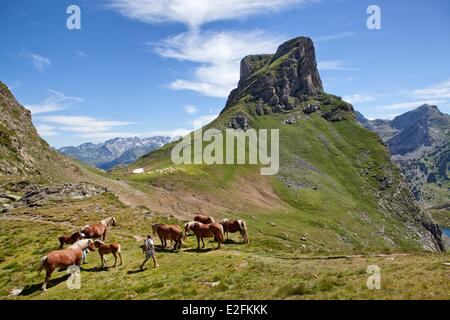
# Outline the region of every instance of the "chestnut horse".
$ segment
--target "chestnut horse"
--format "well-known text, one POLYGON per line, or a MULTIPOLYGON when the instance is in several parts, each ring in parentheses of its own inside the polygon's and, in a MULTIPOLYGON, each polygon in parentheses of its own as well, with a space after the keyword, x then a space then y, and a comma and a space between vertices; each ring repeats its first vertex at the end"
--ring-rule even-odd
POLYGON ((179 249, 181 248, 182 240, 184 236, 182 229, 177 225, 156 224, 152 224, 152 226, 153 234, 157 234, 160 239, 161 243, 161 248, 165 248, 167 245, 167 240, 170 240, 175 242, 175 244, 173 248, 174 250, 179 249))
POLYGON ((98 250, 101 260, 101 268, 105 267, 106 265, 106 260, 104 256, 104 255, 108 254, 112 254, 113 255, 115 259, 113 267, 116 267, 117 261, 117 256, 119 256, 120 260, 120 265, 122 265, 121 245, 119 243, 115 243, 107 244, 99 240, 97 240, 93 242, 95 246, 98 250))
MULTIPOLYGON (((46 292, 47 285, 50 280, 51 275, 54 270, 59 267, 67 267, 73 265, 81 266, 80 265, 82 258, 82 248, 71 249, 69 248, 67 249, 52 251, 42 258, 40 264, 38 271, 38 276, 44 268, 46 271, 46 277, 44 282, 42 286, 42 290, 46 292)), ((91 251, 95 251, 95 247, 93 241, 90 241, 87 249, 91 251)))
POLYGON ((114 217, 109 217, 96 224, 90 225, 86 225, 80 232, 84 234, 86 238, 102 238, 102 241, 105 241, 107 229, 111 226, 116 226, 116 221, 114 217))
POLYGON ((228 239, 229 237, 229 233, 233 233, 240 232, 243 238, 243 243, 247 243, 249 242, 247 229, 246 224, 244 220, 235 220, 223 219, 220 223, 223 227, 228 239))
POLYGON ((86 263, 85 258, 86 260, 86 255, 84 251, 89 248, 90 245, 94 243, 95 242, 91 239, 84 239, 80 240, 68 247, 70 249, 81 249, 83 253, 82 260, 83 263, 86 263))
POLYGON ((213 223, 215 222, 213 217, 211 217, 204 215, 199 214, 194 217, 194 221, 201 222, 199 223, 206 224, 213 223))
POLYGON ((203 224, 195 221, 185 223, 185 232, 192 230, 197 237, 198 245, 197 249, 200 249, 200 239, 202 243, 202 249, 205 245, 203 238, 214 237, 214 240, 218 242, 218 246, 217 249, 221 248, 221 244, 224 240, 223 226, 218 223, 203 224))
POLYGON ((60 245, 59 249, 63 249, 64 244, 68 244, 72 245, 73 244, 79 240, 83 239, 85 237, 84 234, 78 231, 76 232, 75 232, 70 236, 64 236, 66 235, 61 236, 58 238, 60 245))

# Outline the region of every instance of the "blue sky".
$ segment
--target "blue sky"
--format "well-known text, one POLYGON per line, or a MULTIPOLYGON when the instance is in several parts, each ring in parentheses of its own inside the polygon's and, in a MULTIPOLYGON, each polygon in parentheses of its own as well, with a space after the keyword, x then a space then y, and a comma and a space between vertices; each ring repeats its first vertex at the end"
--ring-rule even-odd
POLYGON ((238 81, 240 57, 253 53, 272 53, 284 41, 300 35, 309 36, 314 40, 322 79, 326 91, 343 97, 369 118, 391 118, 426 102, 437 104, 445 113, 450 113, 450 2, 446 0, 415 1, 261 0, 248 1, 238 0, 150 0, 54 1, 8 0, 3 2, 0 14, 0 79, 10 87, 20 103, 32 110, 34 122, 43 138, 56 147, 78 144, 89 141, 97 142, 118 136, 143 136, 179 134, 193 129, 193 121, 200 119, 208 121, 214 118, 224 106, 228 92, 238 81), (71 3, 81 7, 81 30, 70 30, 66 28, 67 8, 71 3), (381 30, 368 30, 366 8, 373 3, 381 8, 381 30))

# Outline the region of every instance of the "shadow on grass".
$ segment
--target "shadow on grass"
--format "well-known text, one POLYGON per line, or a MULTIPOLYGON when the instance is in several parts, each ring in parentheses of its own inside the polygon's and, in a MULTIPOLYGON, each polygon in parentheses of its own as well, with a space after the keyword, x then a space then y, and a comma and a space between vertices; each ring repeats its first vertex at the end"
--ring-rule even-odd
MULTIPOLYGON (((44 283, 40 282, 42 283, 30 285, 25 287, 19 295, 20 296, 27 296, 33 294, 34 292, 41 291, 42 285, 44 283)), ((55 279, 51 279, 48 285, 47 284, 47 288, 50 288, 59 284, 66 281, 70 276, 70 274, 67 274, 55 279)))
POLYGON ((245 244, 241 241, 236 241, 231 239, 227 239, 222 243, 227 244, 238 244, 236 245, 245 244))
POLYGON ((144 271, 148 269, 146 268, 142 269, 132 270, 127 271, 127 274, 135 274, 144 272, 144 271))
POLYGON ((183 252, 196 253, 204 253, 209 252, 214 250, 218 250, 217 249, 216 247, 212 248, 199 248, 201 249, 195 248, 187 249, 183 250, 183 252))
POLYGON ((102 268, 103 267, 97 266, 99 267, 93 267, 88 269, 84 268, 81 268, 81 271, 86 272, 102 272, 107 271, 111 268, 110 267, 106 267, 106 266, 102 268))
POLYGON ((179 251, 180 251, 180 249, 176 249, 165 247, 167 248, 161 248, 159 245, 156 249, 155 247, 156 251, 156 252, 163 253, 175 253, 179 251))

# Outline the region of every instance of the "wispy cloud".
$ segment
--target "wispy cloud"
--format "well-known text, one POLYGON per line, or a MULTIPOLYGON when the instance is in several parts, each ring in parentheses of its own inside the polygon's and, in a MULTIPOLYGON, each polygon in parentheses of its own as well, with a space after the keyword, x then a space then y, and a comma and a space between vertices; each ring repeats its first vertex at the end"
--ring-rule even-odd
POLYGON ((338 60, 325 60, 327 61, 322 61, 318 62, 318 69, 321 70, 326 70, 345 71, 352 71, 360 70, 359 68, 351 67, 346 66, 344 61, 338 60))
POLYGON ((138 131, 129 130, 128 126, 138 124, 134 122, 97 119, 97 118, 85 116, 40 116, 34 119, 40 123, 36 127, 39 134, 43 137, 53 137, 57 135, 63 135, 67 134, 76 139, 81 139, 85 141, 99 142, 118 137, 126 138, 129 137, 139 137, 143 138, 157 136, 167 136, 172 138, 186 135, 193 130, 183 128, 179 128, 172 130, 160 130, 137 132, 138 131))
POLYGON ((57 129, 53 126, 52 126, 45 124, 41 124, 36 126, 36 130, 37 130, 40 136, 45 137, 51 137, 56 135, 58 133, 54 130, 57 129))
POLYGON ((192 120, 191 124, 196 127, 204 126, 208 124, 214 120, 218 117, 218 114, 209 114, 211 115, 206 115, 200 116, 192 120))
POLYGON ((221 20, 227 20, 246 17, 256 15, 263 13, 279 11, 295 5, 299 5, 317 2, 317 0, 227 0, 156 0, 110 0, 109 7, 130 18, 142 21, 148 23, 175 22, 185 24, 192 30, 196 30, 202 25, 209 22, 221 20))
POLYGON ((353 104, 354 103, 363 103, 372 102, 378 99, 378 96, 376 95, 364 93, 355 93, 357 94, 348 95, 343 97, 343 100, 353 104))
POLYGON ((229 93, 236 85, 239 78, 239 63, 241 58, 247 55, 257 53, 267 53, 274 52, 281 41, 280 36, 257 30, 251 31, 227 32, 189 32, 170 37, 155 45, 155 49, 161 56, 186 61, 195 62, 201 64, 195 70, 191 79, 177 79, 170 84, 170 88, 177 90, 190 90, 195 91, 207 96, 220 97, 226 97, 229 93))
POLYGON ((438 104, 443 102, 446 100, 420 100, 418 101, 414 101, 397 103, 382 105, 375 107, 375 109, 382 110, 411 110, 421 106, 425 104, 438 104))
POLYGON ((73 97, 67 96, 60 92, 53 90, 48 90, 49 96, 42 102, 37 104, 33 104, 25 105, 26 108, 30 110, 33 114, 46 113, 66 109, 72 105, 78 103, 82 101, 82 99, 78 97, 73 97))
POLYGON ((187 105, 183 107, 184 111, 189 114, 193 114, 198 112, 199 110, 196 106, 188 105, 187 105))
POLYGON ((354 32, 344 32, 340 33, 331 35, 328 35, 313 37, 314 42, 317 43, 330 41, 353 36, 357 33, 354 32))
POLYGON ((410 93, 411 95, 420 99, 443 99, 450 98, 450 78, 442 82, 425 88, 420 89, 411 91, 410 93))
POLYGON ((30 58, 34 66, 37 70, 41 72, 44 71, 45 68, 50 66, 51 63, 49 58, 47 58, 38 54, 32 53, 30 54, 29 55, 29 59, 30 58))
POLYGON ((101 120, 86 116, 66 116, 57 115, 53 116, 44 116, 38 117, 38 120, 56 125, 61 130, 81 133, 100 132, 104 132, 111 131, 115 128, 135 124, 134 122, 119 121, 109 120, 101 120))
POLYGON ((85 52, 81 50, 77 50, 76 53, 76 55, 82 58, 88 58, 88 56, 85 52))

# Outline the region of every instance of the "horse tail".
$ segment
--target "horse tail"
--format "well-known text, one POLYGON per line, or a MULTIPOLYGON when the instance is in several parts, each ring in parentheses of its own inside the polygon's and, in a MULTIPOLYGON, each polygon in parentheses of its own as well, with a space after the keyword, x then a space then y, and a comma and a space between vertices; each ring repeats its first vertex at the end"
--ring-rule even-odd
POLYGON ((222 225, 220 224, 219 223, 220 229, 220 233, 219 237, 221 238, 217 239, 221 242, 224 242, 224 229, 222 225))
POLYGON ((44 267, 44 265, 48 257, 46 256, 45 256, 41 258, 39 266, 37 272, 38 272, 37 276, 39 276, 42 271, 44 267))
POLYGON ((244 241, 244 243, 248 243, 249 242, 247 229, 246 222, 243 220, 239 220, 239 224, 241 229, 241 233, 243 237, 244 241))

